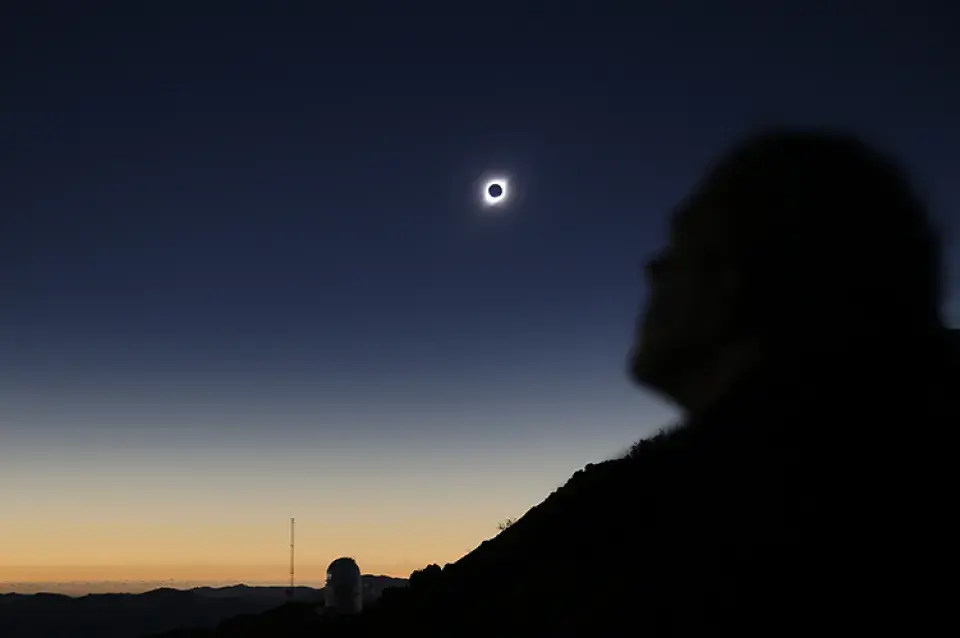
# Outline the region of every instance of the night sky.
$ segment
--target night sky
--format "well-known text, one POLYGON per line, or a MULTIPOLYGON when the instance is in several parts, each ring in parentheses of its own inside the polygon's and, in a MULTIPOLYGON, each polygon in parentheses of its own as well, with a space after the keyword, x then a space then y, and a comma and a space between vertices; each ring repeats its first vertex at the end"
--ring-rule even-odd
POLYGON ((454 560, 496 532, 497 521, 523 514, 586 463, 604 461, 677 417, 669 405, 629 384, 624 362, 644 295, 640 264, 662 243, 666 216, 711 157, 749 126, 773 122, 849 127, 901 155, 945 223, 960 208, 960 57, 949 42, 960 40, 960 12, 948 2, 638 2, 605 11, 595 2, 517 3, 327 3, 237 1, 229 3, 12 2, 0 14, 2 77, 0 161, 0 582, 145 579, 284 582, 289 516, 298 518, 298 570, 304 581, 320 581, 326 563, 342 554, 355 556, 364 571, 406 576, 415 568, 454 560), (511 176, 514 200, 496 212, 479 207, 476 180, 491 171, 511 176))

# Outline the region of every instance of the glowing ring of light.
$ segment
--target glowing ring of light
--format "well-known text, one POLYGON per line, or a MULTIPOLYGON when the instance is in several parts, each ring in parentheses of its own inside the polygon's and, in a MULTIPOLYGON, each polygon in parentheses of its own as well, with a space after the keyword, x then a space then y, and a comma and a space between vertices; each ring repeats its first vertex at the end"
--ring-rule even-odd
POLYGON ((489 178, 483 182, 482 195, 482 202, 485 207, 494 207, 501 206, 509 200, 510 194, 509 180, 505 177, 489 178), (499 185, 502 190, 501 195, 495 197, 489 194, 489 189, 495 185, 499 185))

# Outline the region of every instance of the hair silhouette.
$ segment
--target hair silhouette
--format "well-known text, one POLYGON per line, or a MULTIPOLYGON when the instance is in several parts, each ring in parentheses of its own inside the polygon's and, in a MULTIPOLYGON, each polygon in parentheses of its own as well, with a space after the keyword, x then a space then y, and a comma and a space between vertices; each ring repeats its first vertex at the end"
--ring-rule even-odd
POLYGON ((712 167, 692 195, 692 206, 721 209, 728 218, 744 273, 765 296, 764 307, 777 313, 778 322, 797 324, 824 310, 813 304, 828 304, 833 315, 869 320, 872 325, 925 326, 937 320, 942 302, 941 244, 926 207, 898 162, 855 136, 838 132, 776 128, 754 133, 739 142, 712 167))

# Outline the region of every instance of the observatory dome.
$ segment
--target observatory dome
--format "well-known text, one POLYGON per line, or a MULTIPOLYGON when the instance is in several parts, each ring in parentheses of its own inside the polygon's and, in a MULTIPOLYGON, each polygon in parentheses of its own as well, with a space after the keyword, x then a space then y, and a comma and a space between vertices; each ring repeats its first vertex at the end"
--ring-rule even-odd
POLYGON ((336 613, 340 614, 359 613, 362 609, 363 593, 361 571, 357 563, 353 558, 342 557, 332 561, 327 570, 326 584, 324 592, 326 613, 336 613))

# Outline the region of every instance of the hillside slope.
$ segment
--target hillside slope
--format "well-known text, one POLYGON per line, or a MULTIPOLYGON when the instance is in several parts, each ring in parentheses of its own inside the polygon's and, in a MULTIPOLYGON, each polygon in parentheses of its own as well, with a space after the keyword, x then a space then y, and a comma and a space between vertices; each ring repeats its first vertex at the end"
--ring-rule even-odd
MULTIPOLYGON (((833 360, 819 370, 780 369, 754 379, 742 393, 692 422, 639 445, 629 457, 587 467, 501 534, 397 596, 388 597, 363 620, 371 635, 403 628, 422 635, 455 635, 466 631, 552 636, 590 636, 629 629, 648 635, 702 635, 726 630, 778 634, 893 623, 893 612, 906 614, 913 597, 933 596, 917 566, 940 561, 940 530, 954 529, 944 512, 927 504, 949 499, 953 465, 939 456, 950 449, 948 435, 960 420, 956 353, 943 349, 894 352, 889 349, 872 351, 844 366, 833 360)), ((332 626, 328 635, 342 635, 332 626)))
POLYGON ((932 616, 915 613, 917 601, 932 600, 935 591, 919 568, 942 560, 949 512, 929 503, 952 502, 953 464, 942 456, 952 449, 947 437, 960 420, 958 360, 941 352, 891 352, 890 348, 863 354, 870 359, 843 365, 827 359, 821 370, 776 370, 752 380, 743 392, 694 421, 638 445, 629 457, 587 467, 503 532, 453 564, 413 574, 410 589, 391 593, 359 617, 311 620, 302 626, 289 616, 283 624, 213 631, 220 638, 296 636, 453 635, 597 636, 626 633, 651 636, 735 634, 818 635, 828 628, 851 634, 904 622, 915 631, 932 616))

